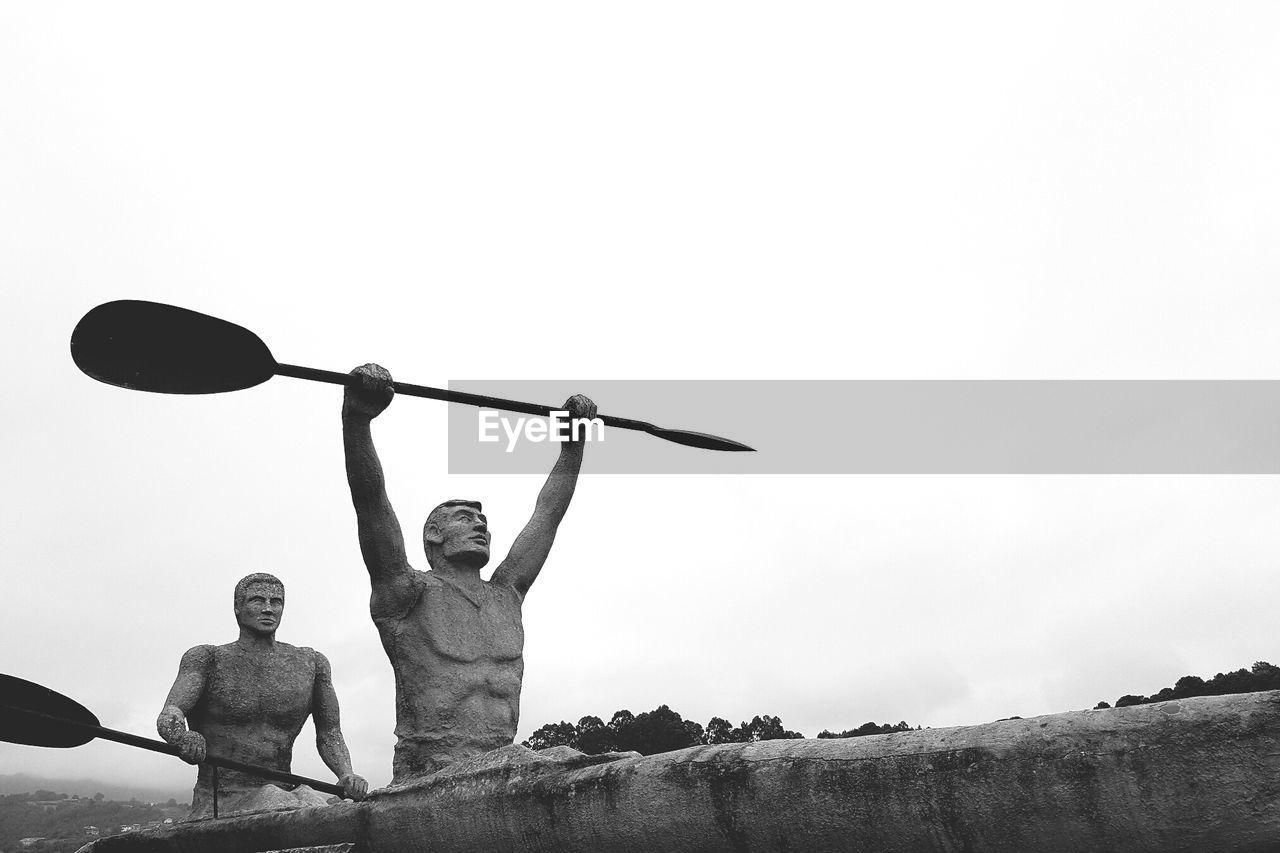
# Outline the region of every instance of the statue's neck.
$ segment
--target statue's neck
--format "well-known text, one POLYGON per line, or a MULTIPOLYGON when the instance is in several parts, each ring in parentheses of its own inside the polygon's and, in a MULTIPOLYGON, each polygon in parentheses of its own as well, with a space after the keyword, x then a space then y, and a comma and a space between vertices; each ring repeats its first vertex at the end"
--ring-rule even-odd
POLYGON ((242 627, 236 644, 245 651, 269 651, 275 648, 276 643, 274 633, 265 635, 259 634, 242 627))
POLYGON ((477 583, 481 581, 480 574, 482 566, 452 560, 438 553, 433 560, 429 560, 431 570, 435 573, 442 575, 461 583, 477 583))
POLYGON ((482 607, 485 596, 484 590, 486 585, 480 577, 478 568, 463 568, 453 567, 447 564, 432 569, 433 573, 448 586, 456 590, 478 608, 482 607))
POLYGON ((480 568, 455 564, 447 560, 441 560, 437 566, 433 567, 434 572, 450 580, 465 586, 469 586, 481 583, 480 568))

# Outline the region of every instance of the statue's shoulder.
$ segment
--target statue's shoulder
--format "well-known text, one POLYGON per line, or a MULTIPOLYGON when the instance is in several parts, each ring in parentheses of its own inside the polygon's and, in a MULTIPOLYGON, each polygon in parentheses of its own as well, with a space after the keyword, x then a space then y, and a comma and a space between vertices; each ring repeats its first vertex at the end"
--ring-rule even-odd
POLYGON ((328 661, 326 655, 311 647, 297 647, 289 646, 290 650, 299 657, 302 658, 316 666, 328 666, 328 661))
POLYGON ((237 641, 233 641, 225 644, 201 646, 195 648, 202 648, 209 649, 211 654, 216 655, 228 654, 237 651, 239 647, 237 641))
POLYGON ((214 657, 219 648, 215 646, 193 646, 182 653, 182 662, 178 663, 178 670, 184 672, 207 672, 214 662, 214 657))
POLYGON ((300 664, 314 665, 325 659, 323 655, 311 647, 301 646, 296 646, 277 640, 275 644, 278 654, 282 657, 300 664))
POLYGON ((519 611, 522 607, 524 596, 510 584, 490 580, 485 582, 486 588, 489 592, 491 600, 500 602, 502 607, 519 611))
POLYGON ((205 666, 213 661, 218 651, 224 647, 205 644, 192 647, 185 652, 182 657, 182 666, 205 666))
POLYGON ((416 569, 407 565, 405 574, 399 579, 402 584, 406 579, 409 586, 401 588, 401 592, 407 592, 413 595, 420 595, 424 588, 439 588, 442 584, 438 575, 429 569, 424 571, 416 569))
POLYGON ((484 581, 486 588, 493 591, 499 592, 504 595, 511 594, 519 597, 519 594, 511 584, 500 580, 496 581, 492 579, 484 581))
POLYGON ((393 582, 375 583, 370 604, 371 617, 385 639, 388 631, 393 633, 398 630, 397 626, 405 619, 412 619, 412 614, 429 592, 441 585, 429 572, 420 571, 406 564, 406 572, 396 575, 393 582))

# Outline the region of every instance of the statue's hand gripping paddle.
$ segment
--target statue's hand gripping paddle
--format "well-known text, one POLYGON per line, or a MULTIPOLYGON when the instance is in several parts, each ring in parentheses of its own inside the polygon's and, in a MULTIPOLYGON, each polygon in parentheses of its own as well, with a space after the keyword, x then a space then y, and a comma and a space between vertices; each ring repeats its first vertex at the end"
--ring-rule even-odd
MULTIPOLYGON (((67 748, 79 746, 99 738, 175 756, 180 754, 179 748, 166 742, 142 737, 103 727, 91 711, 68 697, 35 683, 0 673, 0 740, 12 743, 46 747, 67 748)), ((210 755, 206 755, 205 763, 295 785, 306 784, 317 790, 343 797, 345 791, 337 785, 286 772, 210 755)))
MULTIPOLYGON (((87 375, 105 383, 129 389, 178 394, 206 394, 248 389, 279 375, 343 385, 357 381, 352 375, 277 362, 264 342, 250 330, 218 318, 166 304, 123 299, 99 305, 84 315, 71 335, 71 352, 74 362, 87 375)), ((546 417, 555 407, 396 382, 395 393, 546 417)), ((751 447, 729 439, 691 431, 662 428, 646 422, 604 415, 599 418, 606 426, 641 431, 682 445, 721 451, 753 451, 751 447)))

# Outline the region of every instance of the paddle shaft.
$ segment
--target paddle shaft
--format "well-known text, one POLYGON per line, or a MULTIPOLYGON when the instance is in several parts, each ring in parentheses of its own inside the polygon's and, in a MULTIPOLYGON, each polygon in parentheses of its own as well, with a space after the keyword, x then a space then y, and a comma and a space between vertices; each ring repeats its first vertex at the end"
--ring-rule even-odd
MULTIPOLYGON (((91 733, 96 737, 175 756, 180 756, 180 748, 166 742, 142 737, 111 729, 43 713, 26 708, 4 704, 4 708, 51 721, 63 726, 91 733)), ((206 754, 205 762, 216 766, 248 773, 296 785, 305 784, 315 789, 340 796, 346 796, 340 786, 286 772, 206 754)))
MULTIPOLYGON (((396 393, 450 402, 546 417, 553 411, 563 411, 559 408, 500 398, 398 382, 392 382, 396 393)), ((346 386, 358 381, 353 375, 294 365, 276 363, 275 372, 280 375, 346 386)), ((607 415, 599 415, 600 419, 606 426, 648 432, 655 430, 655 424, 607 415)))
MULTIPOLYGON (((157 393, 182 394, 210 394, 256 387, 276 374, 351 387, 360 381, 351 375, 277 362, 262 339, 249 330, 217 318, 165 304, 133 300, 119 300, 97 306, 84 315, 71 334, 71 355, 77 366, 90 377, 114 386, 157 393)), ((705 433, 660 427, 648 422, 612 416, 598 416, 593 422, 615 428, 640 431, 667 441, 691 447, 721 451, 752 451, 748 445, 705 433)), ((514 400, 396 382, 392 387, 400 394, 545 417, 560 409, 514 400)), ((553 437, 563 441, 562 433, 553 437)))

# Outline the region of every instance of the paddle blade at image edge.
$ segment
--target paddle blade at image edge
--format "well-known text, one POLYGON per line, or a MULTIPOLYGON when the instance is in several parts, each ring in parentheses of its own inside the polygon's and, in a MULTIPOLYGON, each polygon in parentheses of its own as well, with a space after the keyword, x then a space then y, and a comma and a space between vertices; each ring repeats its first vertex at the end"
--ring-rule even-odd
POLYGON ((73 361, 85 374, 103 383, 131 389, 174 394, 203 394, 239 390, 257 385, 274 376, 275 361, 265 344, 250 330, 211 316, 170 305, 136 300, 122 300, 101 304, 85 314, 73 331, 70 344, 73 361))
POLYGON ((0 740, 18 744, 62 748, 79 746, 94 740, 94 734, 24 712, 30 711, 94 726, 100 725, 96 716, 74 700, 40 685, 12 676, 0 674, 0 740))

